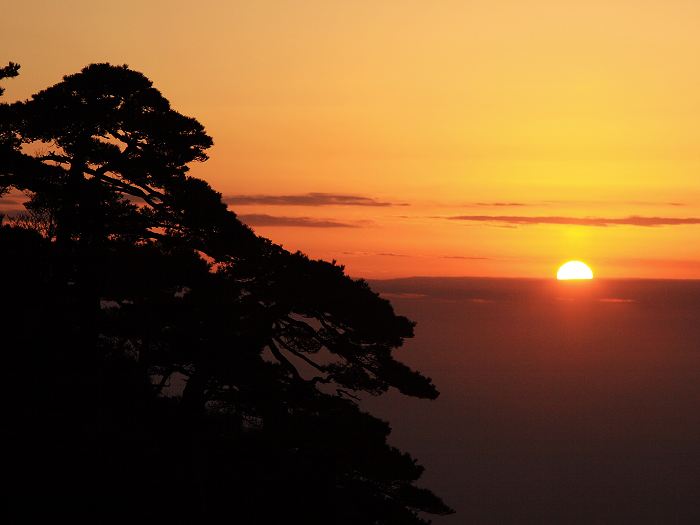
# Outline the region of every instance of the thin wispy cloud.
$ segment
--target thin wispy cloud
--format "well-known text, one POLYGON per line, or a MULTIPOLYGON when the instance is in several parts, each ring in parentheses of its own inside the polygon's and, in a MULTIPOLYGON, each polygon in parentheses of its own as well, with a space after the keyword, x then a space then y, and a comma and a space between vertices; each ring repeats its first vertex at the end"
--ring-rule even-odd
POLYGON ((623 225, 646 227, 651 227, 685 225, 693 225, 700 224, 700 218, 692 217, 680 218, 676 217, 640 216, 631 216, 619 218, 593 217, 542 216, 487 215, 460 215, 461 216, 444 217, 449 220, 512 225, 541 225, 545 224, 564 225, 573 225, 597 227, 605 227, 623 225))
POLYGON ((441 256, 441 258, 446 259, 471 260, 486 260, 490 259, 486 257, 470 256, 448 255, 444 256, 441 256))
POLYGON ((345 251, 341 253, 344 255, 357 256, 369 256, 376 257, 374 256, 387 257, 413 257, 413 256, 405 254, 389 252, 373 252, 351 251, 345 251))
POLYGON ((619 205, 642 206, 665 206, 680 207, 688 205, 684 202, 670 201, 587 201, 565 200, 548 200, 550 201, 534 202, 483 202, 467 203, 464 207, 525 207, 547 205, 584 205, 588 206, 593 205, 619 205))
POLYGON ((675 201, 627 200, 613 200, 609 201, 603 200, 546 200, 541 203, 545 205, 557 205, 580 206, 610 206, 614 205, 627 206, 652 207, 665 206, 678 207, 687 206, 688 204, 684 202, 675 201))
POLYGON ((490 257, 474 256, 448 255, 431 255, 411 254, 388 252, 374 252, 352 251, 343 251, 341 255, 358 256, 383 257, 419 258, 444 259, 469 260, 490 260, 490 257))
POLYGON ((408 203, 394 203, 380 200, 370 197, 358 195, 311 192, 311 193, 292 195, 268 195, 264 194, 250 195, 232 195, 224 197, 224 202, 231 205, 243 206, 252 205, 308 206, 358 206, 375 207, 408 206, 408 203))
POLYGON ((357 223, 350 223, 338 221, 331 219, 323 219, 308 217, 275 216, 264 214, 249 214, 247 215, 238 215, 238 218, 244 223, 250 226, 285 227, 322 228, 358 228, 362 226, 357 223))
POLYGON ((528 206, 528 204, 520 202, 477 202, 464 205, 467 207, 473 206, 478 207, 521 207, 528 206))
POLYGON ((681 207, 688 206, 688 203, 679 201, 666 201, 662 200, 656 201, 630 200, 586 200, 563 199, 557 200, 509 201, 507 200, 481 201, 454 203, 446 202, 436 202, 432 203, 434 207, 465 208, 518 208, 559 207, 563 206, 576 207, 599 207, 622 206, 629 206, 646 208, 651 207, 681 207))

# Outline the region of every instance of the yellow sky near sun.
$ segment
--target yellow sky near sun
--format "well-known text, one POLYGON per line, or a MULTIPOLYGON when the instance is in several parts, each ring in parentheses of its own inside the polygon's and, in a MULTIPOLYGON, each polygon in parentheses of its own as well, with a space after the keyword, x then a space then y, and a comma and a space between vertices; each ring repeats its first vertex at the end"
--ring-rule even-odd
POLYGON ((566 1, 562 0, 400 1, 191 1, 65 1, 6 2, 0 22, 0 61, 20 61, 23 75, 6 83, 8 100, 24 97, 93 61, 124 63, 147 74, 179 110, 201 120, 215 140, 210 161, 193 169, 224 194, 292 195, 313 192, 360 195, 406 206, 235 206, 238 214, 333 220, 355 228, 256 226, 256 230, 291 249, 344 262, 352 274, 373 277, 416 275, 552 276, 561 261, 574 258, 589 262, 598 276, 655 277, 700 277, 700 225, 643 227, 630 224, 598 227, 563 224, 514 225, 506 220, 461 221, 446 219, 451 216, 603 217, 700 217, 700 31, 700 3, 688 0, 566 1), (524 206, 485 206, 477 203, 518 203, 524 206))

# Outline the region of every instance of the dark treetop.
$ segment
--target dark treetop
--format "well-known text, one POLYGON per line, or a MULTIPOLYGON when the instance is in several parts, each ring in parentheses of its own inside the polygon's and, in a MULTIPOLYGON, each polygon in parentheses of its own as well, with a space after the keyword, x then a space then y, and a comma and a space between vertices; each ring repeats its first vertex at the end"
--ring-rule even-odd
MULTIPOLYGON (((342 266, 286 251, 243 225, 206 182, 188 175, 188 164, 203 161, 212 142, 200 123, 175 111, 147 77, 124 66, 94 64, 21 102, 0 105, 0 194, 12 190, 26 194, 25 212, 7 217, 0 229, 0 269, 3 280, 2 311, 7 419, 4 426, 10 442, 11 512, 24 516, 45 511, 57 515, 127 516, 207 522, 225 516, 238 523, 423 524, 420 512, 442 514, 452 512, 437 496, 414 485, 423 470, 410 456, 386 444, 390 426, 357 408, 356 398, 364 392, 375 396, 393 387, 407 395, 433 399, 439 394, 430 380, 397 361, 392 353, 413 335, 413 322, 399 315, 363 281, 347 278, 342 266)), ((0 78, 16 76, 18 65, 0 69, 0 78)))

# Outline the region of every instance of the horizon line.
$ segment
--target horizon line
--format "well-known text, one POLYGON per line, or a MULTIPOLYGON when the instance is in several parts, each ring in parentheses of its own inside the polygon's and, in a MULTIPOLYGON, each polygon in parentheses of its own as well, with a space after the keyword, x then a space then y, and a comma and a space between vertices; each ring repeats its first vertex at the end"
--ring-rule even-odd
MULTIPOLYGON (((400 277, 382 277, 374 278, 357 276, 348 274, 352 279, 363 279, 366 281, 390 281, 416 279, 469 279, 492 280, 520 280, 561 282, 556 277, 498 276, 484 276, 474 275, 452 276, 426 275, 419 275, 400 277)), ((700 281, 700 277, 685 278, 671 277, 594 277, 593 279, 583 280, 587 283, 594 283, 597 281, 700 281)))

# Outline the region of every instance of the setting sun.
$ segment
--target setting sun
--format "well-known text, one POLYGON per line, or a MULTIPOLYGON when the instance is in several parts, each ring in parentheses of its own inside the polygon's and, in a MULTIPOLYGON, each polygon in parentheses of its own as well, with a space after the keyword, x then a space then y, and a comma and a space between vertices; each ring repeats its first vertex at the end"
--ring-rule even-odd
POLYGON ((560 267, 557 273, 557 280, 589 280, 593 278, 593 273, 589 266, 580 261, 568 261, 560 267))

